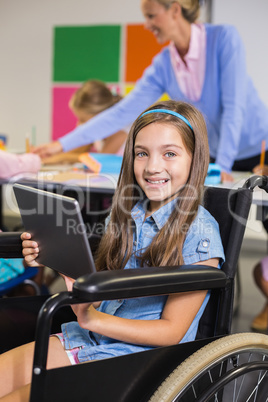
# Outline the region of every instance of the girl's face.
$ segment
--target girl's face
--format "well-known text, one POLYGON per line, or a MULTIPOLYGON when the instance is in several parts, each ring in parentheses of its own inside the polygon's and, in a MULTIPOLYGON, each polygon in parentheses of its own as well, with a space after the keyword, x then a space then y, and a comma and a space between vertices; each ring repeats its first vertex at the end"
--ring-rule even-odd
POLYGON ((163 205, 175 198, 179 190, 187 181, 190 172, 192 157, 186 148, 178 131, 173 125, 165 123, 151 123, 140 130, 136 137, 134 148, 134 173, 138 184, 144 192, 150 201, 150 211, 153 213, 163 205))
POLYGON ((172 39, 172 29, 174 25, 175 21, 173 17, 173 12, 171 8, 167 9, 161 4, 154 0, 141 0, 141 9, 143 14, 145 18, 145 28, 151 31, 155 36, 158 42, 158 43, 162 44, 172 39))

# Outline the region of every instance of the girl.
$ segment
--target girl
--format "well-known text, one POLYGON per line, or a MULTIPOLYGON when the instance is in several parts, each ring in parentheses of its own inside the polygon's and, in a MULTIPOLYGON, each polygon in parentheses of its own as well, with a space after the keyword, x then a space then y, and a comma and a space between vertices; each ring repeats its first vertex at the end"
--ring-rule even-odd
POLYGON ((211 160, 220 165, 222 170, 222 181, 232 180, 231 170, 249 171, 259 163, 262 140, 266 140, 266 150, 268 146, 268 109, 259 97, 246 68, 246 58, 242 40, 234 27, 227 25, 198 24, 200 0, 141 0, 141 7, 145 20, 145 27, 152 32, 158 42, 163 44, 170 40, 170 45, 166 46, 153 60, 151 66, 148 67, 132 92, 110 110, 105 112, 55 142, 35 149, 42 157, 48 154, 70 149, 93 141, 97 138, 104 138, 133 121, 139 113, 158 99, 165 92, 173 99, 189 102, 197 107, 206 117, 211 160))
MULTIPOLYGON (((206 127, 201 113, 191 105, 173 101, 166 101, 153 106, 137 118, 130 131, 126 144, 121 171, 106 232, 100 244, 96 264, 98 270, 111 269, 125 269, 146 266, 169 266, 181 264, 205 264, 215 267, 221 267, 224 257, 218 225, 214 219, 200 204, 209 158, 206 127)), ((72 307, 77 316, 77 322, 62 324, 62 333, 50 338, 48 362, 49 368, 73 364, 146 350, 153 347, 170 345, 195 339, 199 320, 209 299, 209 293, 204 291, 122 300, 104 301, 100 305, 84 304, 72 307)), ((0 356, 0 373, 4 386, 0 391, 5 394, 28 396, 31 371, 34 344, 30 343, 0 356)), ((29 265, 38 265, 35 261, 39 251, 37 243, 30 240, 31 234, 22 234, 24 258, 29 265)), ((72 279, 65 278, 68 290, 72 290, 72 279)))
MULTIPOLYGON (((113 94, 103 81, 95 80, 88 80, 73 94, 68 105, 77 119, 77 126, 88 121, 99 113, 107 109, 121 100, 121 96, 113 94)), ((93 144, 88 144, 68 152, 63 152, 58 155, 51 156, 43 160, 43 163, 47 164, 68 163, 75 163, 79 161, 78 157, 81 153, 88 152, 115 153, 121 155, 123 154, 124 146, 126 140, 128 129, 118 131, 101 141, 97 141, 93 144)))

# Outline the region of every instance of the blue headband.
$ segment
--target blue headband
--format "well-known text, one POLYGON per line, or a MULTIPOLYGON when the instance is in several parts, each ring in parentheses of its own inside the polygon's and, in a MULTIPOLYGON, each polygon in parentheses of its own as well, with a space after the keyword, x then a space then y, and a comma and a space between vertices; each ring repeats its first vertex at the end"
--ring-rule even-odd
POLYGON ((140 118, 146 115, 151 113, 155 113, 157 112, 169 114, 175 116, 183 121, 190 127, 192 131, 194 131, 190 123, 185 117, 178 113, 168 109, 153 109, 143 113, 140 117, 140 118))

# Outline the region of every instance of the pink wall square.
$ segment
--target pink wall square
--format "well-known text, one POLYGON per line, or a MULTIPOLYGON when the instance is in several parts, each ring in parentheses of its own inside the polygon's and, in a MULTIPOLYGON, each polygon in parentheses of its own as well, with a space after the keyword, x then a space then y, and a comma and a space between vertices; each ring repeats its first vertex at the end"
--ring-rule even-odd
MULTIPOLYGON (((52 140, 56 140, 67 133, 75 128, 77 121, 75 117, 70 109, 68 105, 70 99, 72 95, 81 85, 73 85, 71 86, 54 86, 52 90, 52 140)), ((121 84, 113 84, 109 83, 107 85, 114 94, 122 94, 121 84)))
POLYGON ((53 103, 52 110, 52 140, 56 140, 60 137, 72 130, 76 125, 76 119, 72 112, 69 108, 68 104, 72 94, 81 86, 79 85, 75 86, 70 86, 66 87, 58 86, 53 87, 52 92, 52 98, 53 96, 52 103, 53 103))

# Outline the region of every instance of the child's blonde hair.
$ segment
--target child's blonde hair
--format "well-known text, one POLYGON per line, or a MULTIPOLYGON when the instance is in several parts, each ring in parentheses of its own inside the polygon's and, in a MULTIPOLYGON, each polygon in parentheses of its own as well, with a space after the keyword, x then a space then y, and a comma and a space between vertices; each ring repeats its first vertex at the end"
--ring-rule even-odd
POLYGON ((72 110, 82 110, 91 115, 95 115, 101 112, 110 107, 122 99, 120 95, 114 95, 106 85, 104 82, 97 80, 89 80, 84 83, 73 95, 70 100, 69 105, 72 110))
POLYGON ((133 235, 131 211, 138 200, 144 197, 136 181, 134 173, 134 149, 136 137, 140 130, 151 123, 169 124, 175 127, 181 137, 186 148, 192 157, 190 172, 187 182, 183 188, 179 191, 176 205, 167 222, 154 238, 149 246, 141 256, 141 264, 151 266, 173 266, 183 263, 182 248, 187 232, 197 213, 202 198, 204 181, 207 173, 209 158, 209 151, 206 126, 203 116, 196 108, 189 104, 170 100, 161 102, 152 106, 146 110, 161 109, 168 109, 182 115, 190 122, 192 129, 182 120, 170 114, 155 112, 137 118, 132 126, 127 140, 117 188, 113 200, 110 222, 100 244, 96 262, 98 269, 123 269, 132 253, 133 235))

